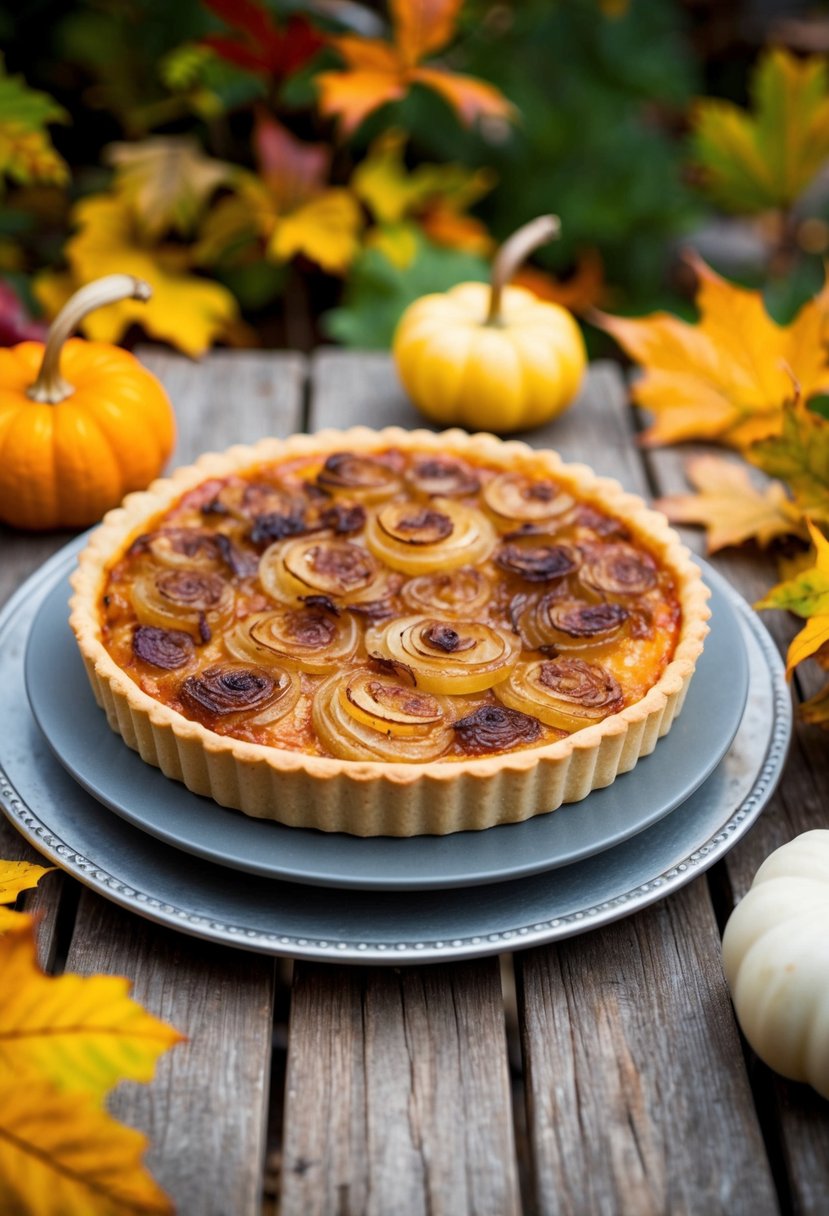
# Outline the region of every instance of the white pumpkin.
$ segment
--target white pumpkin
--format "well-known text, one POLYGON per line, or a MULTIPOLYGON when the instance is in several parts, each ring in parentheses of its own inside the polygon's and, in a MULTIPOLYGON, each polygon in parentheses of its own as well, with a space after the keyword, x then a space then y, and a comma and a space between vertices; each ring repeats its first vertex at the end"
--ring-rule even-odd
POLYGON ((789 1079, 808 1082, 823 1096, 829 1099, 829 829, 808 831, 772 853, 759 868, 749 891, 731 915, 723 936, 723 961, 737 1016, 746 1038, 761 1060, 789 1079))

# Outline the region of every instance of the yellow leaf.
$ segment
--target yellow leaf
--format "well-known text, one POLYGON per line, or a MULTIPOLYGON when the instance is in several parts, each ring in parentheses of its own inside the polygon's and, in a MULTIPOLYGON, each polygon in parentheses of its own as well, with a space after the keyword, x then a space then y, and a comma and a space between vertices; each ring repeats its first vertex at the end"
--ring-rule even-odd
MULTIPOLYGON (((149 282, 153 295, 147 303, 130 300, 90 313, 81 324, 86 335, 96 341, 117 343, 131 324, 137 324, 154 337, 170 343, 193 357, 201 355, 238 320, 238 308, 234 297, 220 284, 193 275, 189 270, 189 252, 182 246, 154 246, 145 244, 135 228, 131 209, 124 199, 110 193, 84 198, 72 211, 78 231, 67 243, 65 251, 76 286, 115 271, 130 274, 149 282)), ((40 290, 41 300, 52 291, 48 281, 40 290)))
POLYGON ((25 914, 18 912, 6 907, 0 906, 0 935, 12 928, 16 926, 25 918, 25 914))
POLYGON ((147 1172, 140 1161, 148 1143, 141 1133, 117 1123, 87 1095, 60 1093, 45 1079, 34 1076, 24 1082, 0 1076, 0 1210, 8 1216, 166 1216, 173 1213, 173 1204, 147 1172))
POLYGON ((814 548, 814 558, 809 566, 799 571, 792 577, 774 587, 755 607, 762 609, 776 608, 790 611, 802 617, 829 614, 829 542, 811 522, 807 521, 814 548))
POLYGON ((53 147, 47 132, 28 128, 22 124, 10 122, 0 122, 0 173, 6 173, 16 181, 25 185, 38 182, 61 186, 66 185, 70 177, 67 165, 53 147))
POLYGON ((54 871, 56 867, 43 867, 29 862, 0 860, 0 904, 13 903, 21 892, 35 886, 44 875, 54 871))
POLYGON ((825 332, 829 311, 829 291, 826 287, 802 308, 790 325, 781 327, 767 314, 760 293, 734 286, 714 273, 701 259, 691 258, 699 279, 698 303, 700 321, 693 325, 665 312, 638 319, 595 314, 595 323, 613 335, 626 352, 643 367, 643 375, 635 381, 631 392, 635 401, 656 416, 643 441, 656 445, 697 438, 715 440, 741 449, 782 431, 783 406, 798 390, 804 400, 829 388, 829 365, 826 354, 825 332))
POLYGON ((37 964, 34 936, 30 918, 23 918, 22 925, 11 927, 0 940, 0 973, 4 979, 0 991, 0 1079, 15 1078, 25 1087, 33 1074, 46 1078, 60 1090, 88 1093, 99 1101, 116 1080, 124 1079, 145 1082, 152 1078, 158 1056, 183 1038, 176 1030, 150 1015, 128 996, 129 981, 121 977, 63 975, 55 978, 44 974, 37 964))
POLYGON ((803 515, 815 520, 829 524, 829 421, 811 410, 799 399, 784 405, 781 433, 753 445, 746 454, 751 461, 770 475, 783 479, 787 484, 797 506, 803 515))
POLYGON ((693 145, 706 187, 719 203, 736 212, 751 213, 773 208, 788 208, 799 198, 829 156, 829 74, 824 56, 798 57, 783 49, 771 49, 761 58, 752 81, 754 115, 722 100, 706 99, 698 102, 692 117, 693 145))
POLYGON ((376 248, 397 268, 404 270, 411 265, 417 255, 418 245, 416 230, 413 224, 405 223, 378 225, 371 229, 366 238, 365 243, 368 248, 376 248))
POLYGON ((346 270, 358 250, 357 236, 361 223, 360 211, 355 199, 346 189, 330 189, 315 197, 292 213, 276 220, 268 251, 277 260, 284 261, 302 253, 331 274, 341 274, 346 270))
POLYGON ((115 189, 132 207, 139 231, 149 240, 156 241, 171 227, 186 237, 192 233, 210 198, 217 188, 231 180, 235 172, 232 166, 205 156, 195 141, 189 137, 159 136, 132 143, 116 143, 106 148, 106 159, 116 167, 115 189))
POLYGON ((804 627, 791 642, 787 655, 787 674, 790 674, 797 665, 806 659, 815 655, 820 648, 829 642, 829 613, 811 617, 804 627))
POLYGON ((794 510, 781 483, 773 481, 761 491, 753 485, 745 468, 738 463, 714 456, 701 456, 687 462, 686 473, 689 481, 699 492, 695 494, 669 496, 658 501, 658 506, 672 522, 697 524, 706 527, 709 552, 754 539, 764 546, 776 537, 802 532, 802 525, 798 512, 794 510))
POLYGON ((372 112, 384 103, 400 100, 416 82, 441 93, 464 123, 471 124, 483 116, 505 120, 514 118, 514 108, 494 86, 475 78, 454 73, 441 66, 422 66, 424 57, 444 47, 454 35, 462 0, 394 0, 392 6, 393 38, 391 42, 348 35, 330 40, 345 62, 345 70, 319 73, 315 79, 320 91, 320 108, 323 114, 339 118, 344 133, 350 133, 372 112))

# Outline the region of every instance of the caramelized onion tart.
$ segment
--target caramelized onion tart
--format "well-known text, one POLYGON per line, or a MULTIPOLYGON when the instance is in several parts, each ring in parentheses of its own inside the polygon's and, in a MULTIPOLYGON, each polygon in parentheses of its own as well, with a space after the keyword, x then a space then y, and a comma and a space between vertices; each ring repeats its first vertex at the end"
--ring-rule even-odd
POLYGON ((615 483, 547 452, 484 435, 358 429, 273 440, 210 455, 126 499, 92 535, 72 579, 71 621, 95 695, 113 729, 150 764, 224 806, 296 826, 363 835, 441 834, 525 820, 608 785, 653 749, 679 712, 707 632, 707 593, 697 568, 664 519, 615 483))

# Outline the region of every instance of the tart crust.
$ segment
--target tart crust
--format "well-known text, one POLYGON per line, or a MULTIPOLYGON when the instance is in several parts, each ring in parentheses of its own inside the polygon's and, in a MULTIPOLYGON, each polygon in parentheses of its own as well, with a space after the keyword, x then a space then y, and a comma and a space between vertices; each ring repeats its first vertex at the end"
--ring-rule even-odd
POLYGON ((555 452, 532 449, 524 443, 456 430, 439 433, 388 428, 377 432, 360 426, 346 431, 328 430, 211 453, 124 500, 93 534, 72 577, 71 622, 97 703, 105 710, 109 725, 146 761, 194 792, 245 814, 294 826, 362 836, 444 834, 522 821, 587 797, 591 790, 607 786, 651 752, 681 709, 708 630, 708 591, 689 553, 665 519, 611 479, 597 477, 586 465, 564 463, 555 452), (144 693, 110 656, 101 639, 100 600, 110 566, 151 521, 204 480, 242 472, 261 463, 341 450, 374 453, 390 447, 455 455, 508 470, 518 465, 540 477, 552 477, 579 500, 619 517, 673 575, 683 620, 674 654, 662 675, 643 698, 596 724, 544 746, 449 762, 393 763, 334 759, 251 743, 216 733, 144 693))

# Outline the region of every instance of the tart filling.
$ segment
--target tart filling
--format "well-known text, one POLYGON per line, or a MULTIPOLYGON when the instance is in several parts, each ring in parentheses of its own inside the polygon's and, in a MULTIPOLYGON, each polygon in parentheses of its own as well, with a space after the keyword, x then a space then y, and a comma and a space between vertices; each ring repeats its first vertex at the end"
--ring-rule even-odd
POLYGON ((73 578, 72 623, 97 697, 114 729, 149 762, 221 804, 291 824, 366 835, 442 833, 526 819, 608 784, 653 748, 679 710, 707 629, 707 592, 693 563, 663 519, 616 485, 550 454, 485 436, 357 429, 267 442, 208 457, 128 499, 94 534, 73 578))

